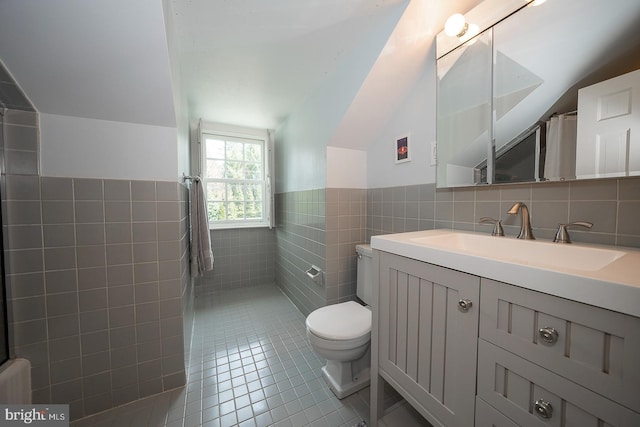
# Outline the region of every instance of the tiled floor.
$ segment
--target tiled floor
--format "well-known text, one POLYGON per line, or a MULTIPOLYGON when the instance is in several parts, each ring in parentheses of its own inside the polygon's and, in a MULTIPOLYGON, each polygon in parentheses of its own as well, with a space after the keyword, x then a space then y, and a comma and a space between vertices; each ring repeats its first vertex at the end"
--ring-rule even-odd
MULTIPOLYGON (((194 330, 188 372, 188 383, 185 387, 131 403, 72 423, 74 427, 98 426, 102 427, 143 426, 250 426, 299 427, 303 426, 324 427, 351 427, 368 418, 368 388, 340 401, 333 395, 321 377, 321 368, 324 362, 315 355, 306 338, 304 317, 276 286, 265 286, 256 288, 228 291, 197 297, 194 330)), ((416 425, 427 425, 409 411, 401 410, 402 427, 407 426, 407 419, 413 419, 416 425)), ((383 424, 394 427, 395 422, 386 416, 383 424)))

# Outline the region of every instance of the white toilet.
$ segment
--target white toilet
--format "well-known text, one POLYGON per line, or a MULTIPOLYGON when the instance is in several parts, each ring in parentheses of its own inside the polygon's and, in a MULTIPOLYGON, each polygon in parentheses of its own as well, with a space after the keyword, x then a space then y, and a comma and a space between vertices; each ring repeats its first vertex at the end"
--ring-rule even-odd
MULTIPOLYGON (((309 314, 306 320, 307 337, 312 347, 316 353, 328 361, 322 369, 323 376, 336 396, 341 399, 369 385, 370 379, 370 340, 372 321, 371 309, 353 301, 330 305, 318 309, 309 314)), ((357 276, 357 296, 367 304, 371 303, 373 294, 372 271, 372 253, 370 245, 365 244, 355 246, 358 255, 357 276)))

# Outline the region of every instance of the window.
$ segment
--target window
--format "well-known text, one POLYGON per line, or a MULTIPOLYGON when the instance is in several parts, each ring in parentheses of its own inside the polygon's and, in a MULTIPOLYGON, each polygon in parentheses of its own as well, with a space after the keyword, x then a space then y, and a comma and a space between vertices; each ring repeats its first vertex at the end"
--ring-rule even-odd
POLYGON ((268 166, 269 151, 268 136, 249 136, 209 131, 203 131, 201 140, 203 153, 202 178, 206 191, 207 204, 209 221, 212 228, 226 228, 270 226, 271 186, 268 166))

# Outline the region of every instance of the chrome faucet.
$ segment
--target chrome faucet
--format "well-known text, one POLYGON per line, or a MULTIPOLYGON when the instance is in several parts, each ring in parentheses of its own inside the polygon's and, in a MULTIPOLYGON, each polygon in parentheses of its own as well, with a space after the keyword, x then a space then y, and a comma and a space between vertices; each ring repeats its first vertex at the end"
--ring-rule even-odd
POLYGON ((527 206, 522 202, 516 202, 510 209, 507 214, 513 215, 517 215, 519 211, 521 215, 521 227, 520 232, 517 238, 520 239, 534 240, 535 238, 532 231, 530 220, 529 212, 527 206))

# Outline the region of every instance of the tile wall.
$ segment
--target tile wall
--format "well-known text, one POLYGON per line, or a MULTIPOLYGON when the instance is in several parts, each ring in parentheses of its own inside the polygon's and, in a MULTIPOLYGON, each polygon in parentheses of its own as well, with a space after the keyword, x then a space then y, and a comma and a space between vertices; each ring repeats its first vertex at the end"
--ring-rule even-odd
POLYGON ((182 302, 182 318, 184 342, 184 361, 188 361, 191 355, 191 339, 193 334, 195 315, 195 284, 190 275, 190 255, 189 212, 189 192, 187 187, 182 184, 178 184, 178 194, 180 205, 180 249, 181 253, 180 272, 180 279, 181 289, 180 293, 182 302))
POLYGON ((263 228, 249 228, 245 229, 220 229, 211 231, 211 239, 214 256, 214 269, 196 280, 195 290, 197 295, 207 294, 230 288, 257 286, 274 283, 275 275, 275 229, 263 228))
POLYGON ((326 287, 325 292, 328 305, 355 299, 356 294, 357 253, 355 251, 355 246, 366 241, 366 201, 367 191, 363 189, 340 189, 329 188, 325 189, 326 197, 326 219, 326 287))
POLYGON ((622 178, 616 179, 578 181, 559 183, 513 184, 504 186, 435 190, 435 184, 405 186, 367 190, 367 241, 373 235, 438 228, 491 232, 492 226, 478 223, 478 219, 484 216, 502 219, 506 235, 518 235, 520 218, 505 214, 516 200, 525 202, 529 207, 534 234, 537 238, 550 240, 554 237, 558 224, 579 221, 588 221, 594 224, 592 230, 570 229, 572 241, 599 244, 640 247, 640 223, 637 219, 640 211, 640 178, 622 178))
POLYGON ((16 356, 31 359, 34 402, 70 403, 72 417, 76 418, 183 385, 185 381, 184 353, 182 264, 184 256, 178 184, 167 182, 98 180, 7 175, 7 227, 9 246, 7 256, 12 309, 10 327, 13 332, 13 349, 16 356))
POLYGON ((442 228, 491 233, 493 226, 478 223, 478 219, 484 216, 502 219, 506 235, 517 235, 521 219, 505 214, 516 201, 524 201, 529 207, 535 237, 552 240, 559 222, 588 221, 594 224, 592 230, 570 229, 572 241, 578 242, 635 247, 640 247, 640 223, 637 219, 640 211, 640 177, 555 183, 518 184, 489 187, 450 189, 436 189, 434 184, 403 186, 363 190, 355 189, 322 189, 276 194, 276 282, 305 315, 319 307, 355 298, 357 260, 354 250, 356 244, 369 241, 373 235, 442 228), (313 264, 325 271, 323 284, 317 284, 307 278, 305 272, 313 264))
POLYGON ((185 384, 185 329, 188 334, 190 324, 183 324, 183 309, 188 322, 190 305, 187 244, 187 197, 185 188, 176 182, 137 181, 42 177, 38 175, 38 122, 36 113, 9 110, 5 118, 5 152, 6 170, 3 209, 4 213, 5 255, 8 287, 11 348, 12 356, 28 358, 32 364, 32 385, 34 403, 70 403, 73 419, 185 384))
POLYGON ((0 61, 0 100, 7 109, 19 111, 28 111, 33 112, 35 110, 28 99, 24 94, 21 89, 16 83, 0 61))
POLYGON ((276 237, 276 282, 305 315, 322 306, 355 298, 355 283, 356 260, 355 245, 364 241, 365 237, 366 201, 366 190, 350 189, 316 189, 312 190, 276 194, 276 216, 277 220, 276 237), (323 271, 321 283, 316 283, 307 276, 306 272, 313 264, 323 271))
POLYGON ((276 255, 275 278, 277 284, 300 310, 305 315, 327 303, 324 281, 317 283, 307 277, 306 272, 313 264, 324 271, 326 266, 325 189, 317 189, 297 192, 279 193, 275 195, 276 227, 276 255))

